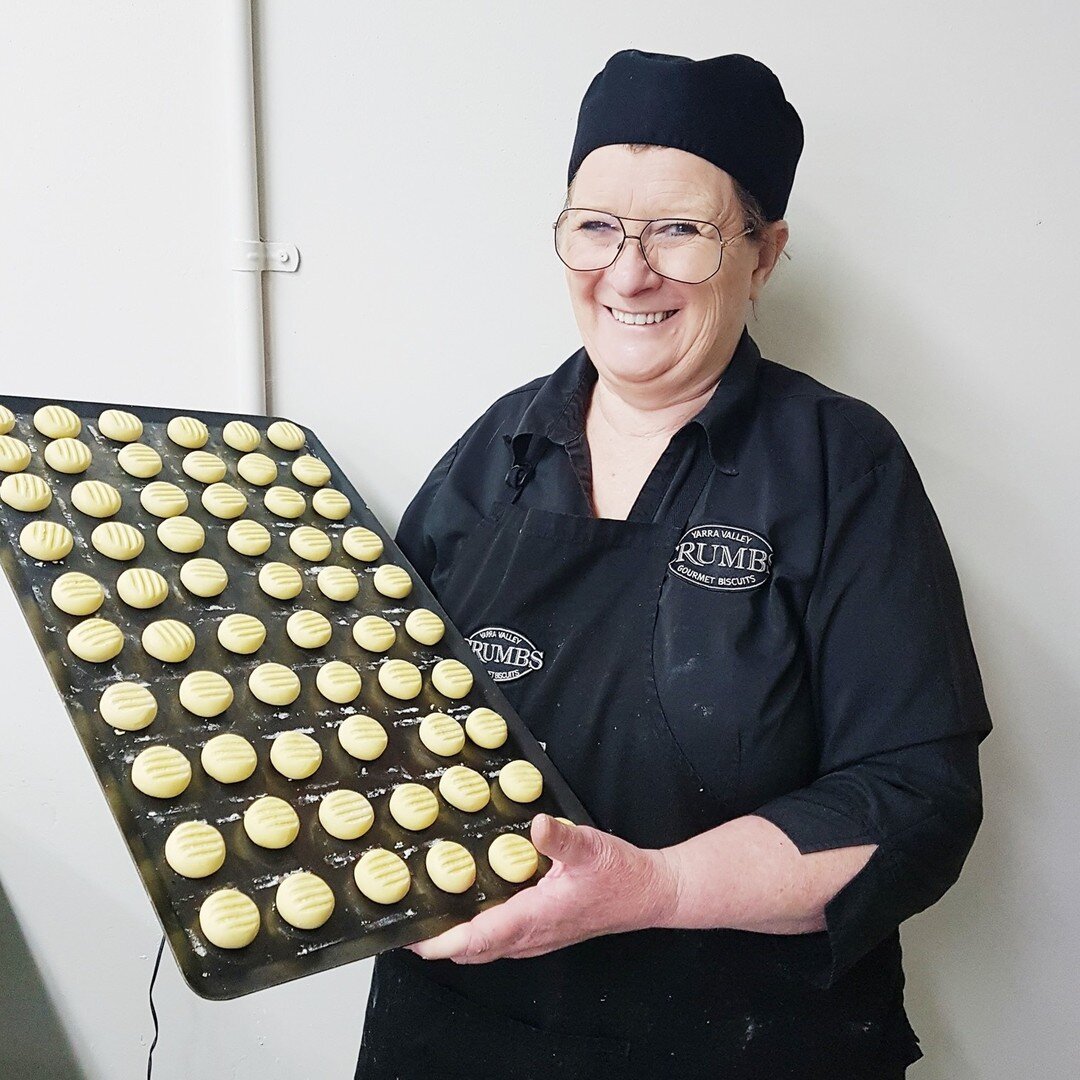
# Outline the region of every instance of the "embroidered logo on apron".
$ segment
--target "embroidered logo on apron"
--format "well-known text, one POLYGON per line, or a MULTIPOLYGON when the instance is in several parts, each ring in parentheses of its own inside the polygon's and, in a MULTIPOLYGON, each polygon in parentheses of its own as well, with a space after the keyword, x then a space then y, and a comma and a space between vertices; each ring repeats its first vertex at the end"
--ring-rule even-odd
POLYGON ((770 544, 762 536, 738 526, 704 524, 691 527, 677 544, 669 569, 675 576, 700 587, 717 590, 738 591, 755 588, 765 583, 771 573, 773 554, 770 544))
POLYGON ((515 680, 543 667, 544 654, 534 646, 530 640, 518 632, 507 628, 495 626, 476 630, 465 640, 485 666, 492 680, 497 683, 515 680))

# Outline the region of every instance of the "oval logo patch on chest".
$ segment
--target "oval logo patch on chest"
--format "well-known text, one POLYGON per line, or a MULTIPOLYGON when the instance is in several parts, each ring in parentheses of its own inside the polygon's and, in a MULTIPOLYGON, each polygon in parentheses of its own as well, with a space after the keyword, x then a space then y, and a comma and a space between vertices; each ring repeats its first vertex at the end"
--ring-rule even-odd
POLYGON ((740 591, 755 588, 765 583, 771 574, 773 555, 771 546, 765 538, 739 526, 703 524, 690 528, 679 541, 668 568, 674 575, 690 583, 704 588, 727 591, 740 591))
POLYGON ((532 642, 521 633, 504 627, 493 626, 476 630, 465 640, 484 665, 493 681, 497 683, 512 681, 543 667, 544 654, 534 646, 532 642))

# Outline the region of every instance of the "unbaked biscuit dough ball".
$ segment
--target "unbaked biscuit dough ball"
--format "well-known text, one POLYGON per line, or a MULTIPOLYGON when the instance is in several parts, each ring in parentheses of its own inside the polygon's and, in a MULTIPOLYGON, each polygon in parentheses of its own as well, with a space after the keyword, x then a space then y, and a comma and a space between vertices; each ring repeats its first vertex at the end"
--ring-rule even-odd
POLYGON ((0 471, 7 473, 17 473, 25 469, 31 460, 31 452, 28 445, 15 437, 8 435, 0 435, 0 471))
POLYGON ((456 765, 446 770, 440 778, 439 785, 439 792, 448 803, 456 808, 466 812, 475 813, 487 806, 490 800, 490 785, 481 773, 462 765, 456 765))
POLYGON ((521 758, 510 762, 501 769, 498 775, 498 782, 504 794, 513 801, 520 803, 531 803, 539 797, 543 788, 543 777, 539 770, 531 763, 521 758))
POLYGON ((329 520, 336 521, 344 520, 351 511, 351 503, 347 496, 337 490, 328 488, 322 488, 313 494, 312 505, 317 514, 329 520))
POLYGON ((143 631, 141 639, 143 648, 149 655, 165 663, 180 663, 188 660, 194 651, 196 642, 195 635, 189 626, 181 621, 173 619, 162 619, 148 624, 143 631))
POLYGON ((280 916, 289 924, 299 929, 309 930, 318 928, 325 924, 332 914, 335 906, 334 894, 329 885, 320 877, 307 871, 299 871, 289 875, 279 884, 275 896, 275 906, 280 916))
POLYGON ((328 566, 319 571, 317 578, 317 585, 321 593, 330 599, 339 602, 347 602, 355 599, 359 591, 359 582, 355 574, 346 567, 338 566, 328 566))
POLYGON ((233 703, 234 695, 231 685, 221 674, 207 669, 188 673, 181 682, 178 694, 181 703, 186 710, 202 718, 213 718, 225 712, 233 703))
POLYGON ((326 559, 330 553, 332 545, 329 536, 321 530, 311 526, 298 526, 289 536, 289 546, 294 553, 305 560, 313 562, 320 562, 326 559))
POLYGON ((495 838, 488 847, 488 861, 495 873, 508 882, 519 883, 527 880, 535 874, 539 864, 537 850, 526 837, 516 833, 505 833, 495 838))
POLYGON ((197 558, 186 561, 180 568, 180 579, 185 588, 194 595, 204 598, 212 598, 222 594, 228 583, 228 576, 224 567, 215 560, 207 558, 197 558))
POLYGON ((129 561, 139 556, 144 549, 145 543, 142 531, 124 522, 103 522, 95 527, 91 534, 91 544, 98 552, 115 561, 129 561))
POLYGON ((204 745, 200 754, 200 762, 205 772, 220 783, 231 784, 243 782, 253 774, 257 766, 257 755, 253 746, 245 737, 232 733, 223 733, 212 738, 204 745))
POLYGON ((373 583, 377 591, 390 598, 401 599, 408 595, 412 589, 412 580, 408 573, 402 568, 392 564, 385 564, 377 568, 373 577, 373 583))
POLYGON ((421 831, 431 826, 438 817, 438 801, 434 793, 423 785, 409 782, 395 786, 388 801, 388 808, 391 815, 399 825, 411 831, 421 831))
POLYGON ((447 697, 454 699, 461 699, 469 693, 473 686, 473 676, 470 670, 462 663, 455 659, 444 659, 435 665, 431 674, 432 685, 441 693, 447 697))
POLYGON ((206 898, 199 910, 199 924, 203 934, 214 946, 226 949, 239 949, 250 945, 260 930, 260 916, 257 906, 249 897, 234 888, 224 888, 216 891, 206 898))
POLYGON ((245 421, 237 420, 231 420, 225 426, 222 433, 223 439, 228 446, 243 453, 247 453, 256 449, 261 441, 260 433, 255 426, 245 421))
POLYGON ((140 496, 140 503, 147 512, 159 518, 171 518, 185 513, 189 505, 187 495, 176 485, 166 481, 153 481, 142 489, 140 496))
POLYGON ((269 849, 277 850, 288 846, 295 840, 299 832, 300 824, 299 818, 292 806, 284 800, 275 796, 264 796, 252 802, 244 812, 243 823, 245 831, 250 839, 259 846, 269 849))
POLYGON ((127 411, 115 409, 108 409, 101 413, 98 420, 98 429, 103 436, 115 442, 130 443, 140 439, 144 431, 142 422, 137 416, 127 411))
POLYGON ((188 416, 176 416, 169 421, 166 432, 170 440, 182 447, 189 449, 201 449, 209 439, 209 432, 205 423, 198 419, 188 416))
POLYGON ((304 446, 306 439, 302 429, 289 421, 279 420, 271 424, 267 431, 268 438, 275 446, 288 451, 298 451, 304 446))
POLYGON ((5 475, 0 484, 0 501, 17 510, 28 513, 39 512, 47 508, 53 500, 52 491, 46 481, 36 475, 20 472, 5 475))
POLYGON ((117 456, 117 460, 123 470, 128 474, 136 478, 145 479, 154 477, 161 471, 163 464, 160 455, 151 447, 145 444, 134 442, 122 447, 117 456))
POLYGON ((158 572, 148 568, 131 568, 122 572, 116 583, 117 594, 129 606, 142 610, 150 609, 159 606, 169 595, 169 587, 165 578, 158 572))
POLYGON ((308 735, 299 731, 289 731, 278 735, 271 744, 270 755, 271 764, 283 775, 290 779, 296 780, 305 779, 317 771, 322 762, 322 752, 319 743, 308 735))
POLYGON ((205 820, 183 822, 173 829, 166 841, 164 852, 166 861, 175 872, 186 878, 199 879, 207 877, 219 870, 224 863, 226 854, 225 842, 220 832, 205 820))
POLYGON ((65 525, 51 521, 35 520, 25 525, 20 532, 19 543, 22 550, 33 559, 43 562, 52 562, 62 560, 72 551, 74 542, 71 532, 65 525))
POLYGON ((422 690, 422 675, 416 666, 405 660, 395 659, 386 661, 378 668, 378 681, 383 690, 391 696, 400 700, 413 700, 422 690))
POLYGON ((170 551, 181 554, 191 554, 201 549, 205 542, 205 532, 202 525, 191 517, 182 515, 162 520, 157 526, 156 533, 159 542, 170 551))
POLYGON ((291 641, 300 648, 309 649, 323 648, 330 640, 332 635, 332 624, 319 612, 308 609, 302 609, 293 613, 287 620, 286 631, 291 641))
POLYGON ((396 639, 396 630, 389 621, 378 616, 369 615, 361 617, 353 626, 353 636, 356 643, 366 650, 372 652, 384 652, 392 647, 396 639))
POLYGON ((464 731, 458 721, 444 713, 436 712, 428 715, 420 723, 418 733, 420 740, 426 748, 437 755, 449 757, 457 755, 464 747, 466 739, 464 731))
POLYGON ((418 608, 411 612, 407 617, 404 624, 406 631, 414 640, 423 645, 432 646, 438 643, 445 634, 445 625, 443 621, 436 613, 425 608, 418 608))
POLYGON ((320 802, 318 813, 319 822, 330 835, 338 839, 349 841, 357 839, 369 831, 374 821, 374 812, 368 799, 358 792, 347 789, 337 789, 324 796, 320 802))
POLYGON ((122 505, 122 498, 120 492, 110 484, 99 480, 86 480, 76 483, 71 490, 71 500, 76 509, 88 516, 101 519, 111 517, 119 511, 122 505))
POLYGON ((355 700, 361 690, 362 683, 361 676, 354 667, 341 661, 334 660, 322 665, 317 672, 316 681, 317 688, 324 697, 337 704, 348 704, 355 700))
POLYGON ((99 618, 91 618, 79 623, 68 632, 67 639, 68 648, 79 658, 92 663, 103 663, 114 659, 122 650, 124 643, 123 633, 118 626, 107 620, 99 618))
POLYGON ((265 486, 271 484, 278 478, 278 467, 272 459, 260 453, 248 453, 237 462, 237 473, 246 481, 257 486, 265 486))
POLYGON ((265 553, 271 545, 272 539, 268 530, 260 523, 252 519, 245 518, 233 522, 230 526, 227 533, 227 542, 232 549, 243 555, 251 557, 259 556, 265 553))
POLYGON ((280 518, 288 520, 299 518, 306 511, 306 501, 302 495, 293 489, 282 486, 275 486, 268 489, 264 496, 264 505, 269 512, 280 518))
POLYGON ((0 404, 0 436, 8 434, 14 428, 16 421, 15 414, 6 406, 0 404))
POLYGON ((291 472, 294 478, 307 486, 314 487, 321 487, 329 482, 331 474, 328 466, 318 459, 310 455, 302 455, 294 460, 291 467, 291 472))
POLYGON ((56 471, 66 474, 78 474, 86 471, 92 461, 92 454, 88 446, 74 438, 59 438, 45 446, 43 455, 47 464, 56 471))
POLYGON ((134 760, 131 771, 132 784, 141 792, 153 798, 166 799, 176 797, 188 788, 192 773, 190 763, 180 751, 167 745, 157 745, 143 750, 134 760))
POLYGON ((364 714, 357 714, 346 718, 338 728, 338 738, 341 745, 351 757, 364 761, 374 761, 384 752, 388 744, 388 737, 384 728, 373 718, 364 714))
POLYGON ((240 517, 246 512, 248 504, 246 496, 238 489, 227 483, 221 482, 212 484, 203 491, 201 501, 204 508, 215 517, 226 520, 230 520, 240 517))
POLYGON ((51 439, 74 438, 81 432, 82 425, 79 416, 71 410, 61 405, 54 404, 43 406, 36 411, 33 418, 33 424, 37 431, 51 439))
POLYGON ((380 904, 387 905, 398 902, 408 893, 411 883, 411 876, 405 861, 396 854, 383 848, 375 848, 365 853, 357 862, 354 868, 354 880, 361 893, 368 899, 380 904))
POLYGON ((110 685, 101 696, 99 703, 99 712, 105 722, 112 728, 130 732, 141 730, 149 726, 155 720, 158 710, 157 702, 152 692, 145 686, 132 682, 125 681, 110 685))
POLYGON ((259 585, 263 592, 276 599, 283 600, 289 600, 294 598, 302 592, 303 578, 295 568, 284 563, 278 562, 268 562, 261 568, 258 579, 259 585))
POLYGON ((218 482, 224 479, 227 469, 225 462, 215 454, 200 450, 196 450, 187 454, 182 461, 182 469, 186 475, 200 483, 209 484, 218 482))
POLYGON ((50 594, 54 604, 68 615, 84 617, 92 614, 99 609, 104 600, 104 589, 96 579, 84 573, 72 571, 61 575, 53 583, 50 594))
POLYGON ((481 707, 472 711, 468 716, 465 723, 466 734, 476 744, 486 749, 495 749, 500 747, 507 741, 508 733, 505 719, 491 708, 481 707))
POLYGON ((443 891, 453 894, 460 894, 472 887, 476 879, 476 866, 472 854, 462 845, 454 841, 438 840, 428 849, 425 859, 426 870, 433 883, 443 891))
POLYGON ((223 619, 218 627, 217 634, 219 643, 229 651, 239 655, 250 655, 258 651, 266 640, 266 627, 257 617, 242 613, 233 613, 223 619))
POLYGON ((258 666, 250 674, 248 684, 252 694, 263 703, 274 706, 289 706, 299 697, 301 686, 299 677, 290 669, 273 661, 258 666))
POLYGON ((342 545, 345 551, 352 557, 364 562, 373 562, 383 555, 384 547, 383 542, 379 536, 371 530, 361 526, 356 526, 346 531, 342 538, 342 545))

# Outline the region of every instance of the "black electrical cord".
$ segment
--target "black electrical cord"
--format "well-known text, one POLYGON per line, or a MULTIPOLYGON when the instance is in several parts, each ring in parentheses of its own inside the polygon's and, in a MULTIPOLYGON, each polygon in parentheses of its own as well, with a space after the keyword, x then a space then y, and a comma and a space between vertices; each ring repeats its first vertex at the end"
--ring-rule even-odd
POLYGON ((147 1071, 147 1080, 151 1080, 153 1052, 158 1041, 158 1019, 153 999, 153 990, 161 961, 165 942, 164 934, 160 941, 149 987, 149 1005, 154 1024, 154 1036, 148 1052, 147 1071))

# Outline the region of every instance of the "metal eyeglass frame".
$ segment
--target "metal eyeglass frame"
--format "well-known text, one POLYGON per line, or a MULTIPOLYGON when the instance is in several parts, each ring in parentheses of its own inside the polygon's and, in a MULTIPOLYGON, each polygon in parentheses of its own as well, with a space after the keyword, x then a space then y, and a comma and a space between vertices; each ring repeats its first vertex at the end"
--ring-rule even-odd
POLYGON ((557 256, 565 266, 575 272, 590 273, 609 268, 616 261, 628 239, 638 240, 643 260, 652 272, 664 278, 686 284, 701 284, 708 280, 718 272, 722 263, 723 251, 731 243, 753 231, 753 227, 748 227, 738 234, 725 240, 714 222, 682 217, 667 217, 656 219, 639 219, 619 216, 606 211, 583 207, 565 207, 552 225, 554 243, 557 256), (655 269, 649 261, 641 241, 641 237, 646 229, 657 222, 687 222, 699 225, 706 225, 714 229, 720 239, 720 256, 717 267, 712 273, 697 281, 687 281, 666 275, 655 269), (624 236, 610 262, 604 266, 588 270, 580 270, 567 264, 558 251, 557 234, 558 226, 564 215, 571 211, 581 211, 598 214, 618 220, 624 236), (624 221, 646 222, 641 232, 635 235, 627 233, 624 221))

